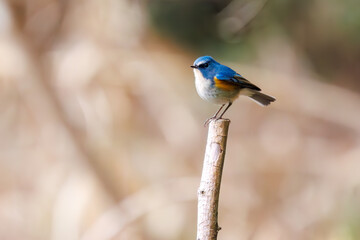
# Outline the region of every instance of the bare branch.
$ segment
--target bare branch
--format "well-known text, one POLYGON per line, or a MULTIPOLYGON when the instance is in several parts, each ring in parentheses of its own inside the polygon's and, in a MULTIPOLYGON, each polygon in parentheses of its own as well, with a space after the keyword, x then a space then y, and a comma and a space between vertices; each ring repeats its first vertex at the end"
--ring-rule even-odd
POLYGON ((218 232, 220 228, 218 225, 218 206, 222 172, 224 162, 228 130, 230 121, 227 119, 219 119, 210 122, 209 127, 207 143, 205 154, 203 169, 200 186, 198 192, 198 221, 197 240, 216 240, 218 232))

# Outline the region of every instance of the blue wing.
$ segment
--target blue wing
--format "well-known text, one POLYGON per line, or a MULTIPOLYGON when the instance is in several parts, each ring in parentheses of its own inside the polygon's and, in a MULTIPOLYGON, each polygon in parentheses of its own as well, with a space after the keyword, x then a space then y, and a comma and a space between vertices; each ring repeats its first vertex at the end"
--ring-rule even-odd
POLYGON ((224 81, 224 83, 233 85, 237 87, 243 88, 247 88, 259 91, 261 91, 261 89, 243 77, 239 74, 235 72, 232 69, 228 68, 230 69, 225 69, 225 71, 223 71, 215 75, 215 79, 216 79, 219 81, 224 81))

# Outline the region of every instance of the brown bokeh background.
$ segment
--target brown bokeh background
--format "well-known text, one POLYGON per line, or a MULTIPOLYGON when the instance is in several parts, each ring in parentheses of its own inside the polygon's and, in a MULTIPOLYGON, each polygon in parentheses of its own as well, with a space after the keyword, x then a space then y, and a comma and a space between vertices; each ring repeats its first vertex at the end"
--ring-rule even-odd
POLYGON ((260 1, 165 1, 87 0, 77 1, 35 0, 5 0, 0 2, 0 239, 8 240, 101 240, 105 239, 154 240, 173 240, 196 239, 196 193, 199 183, 207 131, 202 124, 218 108, 201 100, 196 94, 193 73, 189 67, 200 55, 210 55, 235 69, 278 100, 270 106, 263 109, 246 98, 240 98, 227 113, 231 123, 220 198, 219 223, 222 228, 218 239, 285 240, 354 240, 360 238, 360 94, 360 12, 356 1, 282 1, 278 0, 260 1))

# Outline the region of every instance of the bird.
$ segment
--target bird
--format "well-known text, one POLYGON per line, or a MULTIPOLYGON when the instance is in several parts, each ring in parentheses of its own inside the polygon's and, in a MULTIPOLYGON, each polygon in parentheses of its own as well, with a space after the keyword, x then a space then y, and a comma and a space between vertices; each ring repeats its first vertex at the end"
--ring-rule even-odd
POLYGON ((193 68, 195 79, 195 84, 198 95, 204 100, 219 105, 221 105, 218 111, 204 123, 205 127, 211 120, 217 119, 221 119, 225 113, 236 99, 241 95, 249 97, 261 106, 266 106, 275 101, 274 97, 262 93, 260 88, 229 67, 221 64, 210 56, 203 56, 196 59, 194 63, 189 67, 193 68), (223 112, 219 115, 220 111, 226 106, 223 112))

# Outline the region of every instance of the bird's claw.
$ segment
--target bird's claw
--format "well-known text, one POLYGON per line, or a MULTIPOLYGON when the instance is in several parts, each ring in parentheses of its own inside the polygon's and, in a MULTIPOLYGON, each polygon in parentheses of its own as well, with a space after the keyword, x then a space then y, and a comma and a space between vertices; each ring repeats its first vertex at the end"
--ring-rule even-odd
POLYGON ((210 122, 217 119, 216 117, 210 117, 212 118, 208 118, 204 123, 204 127, 207 127, 210 122))

